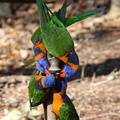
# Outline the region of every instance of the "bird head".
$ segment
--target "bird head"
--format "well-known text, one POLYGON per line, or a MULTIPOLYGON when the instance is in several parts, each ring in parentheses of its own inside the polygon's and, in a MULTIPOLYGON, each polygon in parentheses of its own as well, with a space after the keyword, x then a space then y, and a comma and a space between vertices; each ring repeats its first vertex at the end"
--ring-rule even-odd
POLYGON ((50 65, 47 58, 45 56, 43 57, 39 60, 36 60, 36 66, 39 71, 43 73, 45 72, 45 71, 50 65))
POLYGON ((53 74, 48 74, 50 75, 45 75, 47 76, 43 79, 45 80, 42 80, 42 86, 46 88, 52 87, 55 83, 56 78, 55 77, 53 74))
POLYGON ((65 77, 68 78, 73 76, 77 73, 79 69, 73 70, 75 69, 71 69, 73 68, 69 65, 67 64, 65 64, 63 70, 62 69, 63 74, 61 74, 61 77, 65 77))

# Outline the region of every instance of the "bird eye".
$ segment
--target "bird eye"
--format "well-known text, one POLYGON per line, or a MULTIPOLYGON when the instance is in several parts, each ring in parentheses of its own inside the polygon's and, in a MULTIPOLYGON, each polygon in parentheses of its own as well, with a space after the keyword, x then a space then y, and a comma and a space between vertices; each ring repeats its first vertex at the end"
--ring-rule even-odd
POLYGON ((71 73, 67 72, 66 74, 69 75, 71 73))
POLYGON ((40 63, 40 67, 43 67, 42 63, 41 65, 40 63))

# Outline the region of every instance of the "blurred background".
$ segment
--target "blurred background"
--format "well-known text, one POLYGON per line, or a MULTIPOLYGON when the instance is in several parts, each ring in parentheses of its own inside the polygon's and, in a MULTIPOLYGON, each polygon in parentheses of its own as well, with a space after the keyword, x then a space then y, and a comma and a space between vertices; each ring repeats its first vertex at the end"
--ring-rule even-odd
MULTIPOLYGON (((119 120, 120 118, 120 58, 120 0, 68 0, 68 3, 71 3, 67 10, 67 16, 72 16, 98 8, 102 6, 106 6, 106 8, 93 17, 81 21, 74 24, 67 28, 71 35, 74 41, 76 51, 79 57, 81 67, 79 73, 75 77, 68 80, 68 87, 67 92, 69 96, 72 100, 80 117, 83 118, 80 120, 119 120), (100 117, 96 116, 99 115, 100 117)), ((19 67, 27 60, 33 58, 33 53, 32 49, 33 45, 30 39, 33 32, 39 25, 39 21, 38 17, 37 8, 35 0, 21 0, 19 3, 18 0, 0 0, 0 120, 43 120, 43 110, 42 105, 35 107, 29 112, 28 97, 28 86, 29 80, 32 74, 35 69, 20 69, 19 67)), ((64 0, 46 0, 48 7, 53 11, 57 11, 61 6, 64 0)))

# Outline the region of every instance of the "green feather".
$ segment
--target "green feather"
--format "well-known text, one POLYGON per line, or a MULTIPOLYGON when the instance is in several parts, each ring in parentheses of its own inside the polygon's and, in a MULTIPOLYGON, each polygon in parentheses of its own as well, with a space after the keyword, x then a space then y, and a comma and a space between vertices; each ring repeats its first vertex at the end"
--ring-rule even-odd
POLYGON ((67 4, 67 0, 65 0, 63 5, 59 11, 54 13, 57 18, 63 23, 64 23, 65 18, 66 14, 66 10, 68 6, 67 4))
POLYGON ((71 25, 72 24, 73 24, 79 21, 87 18, 95 15, 95 13, 106 8, 107 7, 102 7, 88 12, 86 12, 76 16, 65 18, 64 24, 66 27, 71 25))
POLYGON ((61 106, 60 111, 60 120, 79 120, 79 116, 78 116, 74 106, 69 97, 67 95, 66 100, 66 102, 61 106))
POLYGON ((35 59, 33 58, 24 62, 24 66, 23 64, 20 68, 32 68, 36 66, 35 61, 35 59))
POLYGON ((41 41, 42 41, 41 30, 39 26, 33 33, 31 39, 32 42, 34 43, 35 40, 38 39, 41 41))
POLYGON ((36 73, 33 75, 32 76, 30 80, 28 88, 29 92, 29 96, 30 102, 31 107, 36 106, 44 102, 45 102, 48 97, 49 94, 44 90, 40 90, 36 88, 36 82, 35 77, 36 73))
POLYGON ((45 0, 37 0, 38 9, 39 13, 39 16, 41 20, 40 21, 41 32, 43 33, 41 33, 43 40, 43 42, 47 50, 51 55, 56 56, 62 56, 69 52, 74 46, 73 40, 72 39, 70 35, 63 24, 62 23, 51 11, 52 17, 50 17, 50 13, 49 13, 50 11, 46 5, 44 1, 45 0))
MULTIPOLYGON (((60 21, 62 22, 65 27, 67 27, 74 23, 87 18, 92 16, 96 14, 95 13, 99 11, 104 9, 106 7, 102 7, 85 13, 83 13, 79 15, 71 17, 65 18, 67 5, 67 0, 65 0, 64 4, 63 5, 59 11, 51 14, 54 15, 50 17, 49 12, 50 11, 47 7, 44 1, 42 0, 43 3, 42 6, 43 7, 42 10, 45 6, 45 15, 44 13, 43 15, 44 12, 43 10, 42 13, 41 18, 42 16, 42 18, 41 19, 43 23, 48 21, 52 21, 56 23, 59 23, 55 20, 58 18, 60 20, 58 20, 61 25, 60 21), (43 16, 44 16, 43 18, 42 15, 43 16)), ((47 32, 45 34, 47 39, 52 38, 55 38, 52 40, 50 39, 50 41, 45 39, 44 41, 46 46, 47 46, 47 49, 51 51, 49 52, 54 55, 60 55, 64 54, 68 51, 69 51, 70 48, 73 47, 73 43, 67 39, 67 37, 64 37, 63 41, 60 36, 59 30, 58 29, 56 33, 56 30, 57 28, 53 26, 53 29, 55 29, 51 31, 52 27, 50 27, 46 28, 47 32), (63 43, 68 43, 71 45, 68 48, 68 44, 67 45, 65 44, 63 43), (51 36, 49 33, 50 30, 52 34, 51 36), (65 48, 67 46, 67 50, 62 49, 65 48), (58 49, 58 46, 59 44, 59 48, 60 46, 59 51, 58 49), (65 38, 66 39, 68 40, 66 42, 65 38), (60 47, 61 46, 62 46, 64 47, 60 47), (58 37, 58 41, 57 39, 58 37), (47 34, 49 35, 46 35, 47 34)), ((43 37, 44 33, 41 33, 40 25, 34 32, 32 35, 31 40, 33 42, 37 39, 38 39, 43 42, 43 37)), ((34 60, 35 59, 26 61, 24 65, 20 67, 26 67, 30 68, 35 67, 35 63, 34 60)), ((64 36, 66 32, 63 31, 65 30, 61 31, 63 30, 60 31, 65 33, 63 33, 62 32, 62 36, 64 36)), ((37 2, 38 3, 39 3, 40 6, 41 4, 42 3, 37 2)), ((41 14, 40 12, 39 12, 38 10, 39 14, 41 14)), ((68 36, 70 37, 69 34, 68 36)), ((58 25, 59 27, 59 24, 58 25)), ((71 41, 71 38, 70 39, 71 41)))

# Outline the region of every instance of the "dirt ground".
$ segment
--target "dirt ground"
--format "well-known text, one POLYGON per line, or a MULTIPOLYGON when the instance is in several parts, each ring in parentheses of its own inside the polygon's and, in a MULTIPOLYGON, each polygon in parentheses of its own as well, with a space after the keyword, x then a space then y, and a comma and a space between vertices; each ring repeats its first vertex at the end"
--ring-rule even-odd
MULTIPOLYGON (((68 27, 68 31, 69 31, 74 40, 75 46, 76 51, 79 57, 81 67, 78 74, 75 77, 68 79, 68 83, 67 94, 72 100, 78 113, 82 120, 120 120, 120 58, 120 16, 115 18, 107 19, 103 16, 98 16, 92 17, 68 27)), ((28 5, 26 4, 20 7, 13 15, 6 18, 2 18, 0 21, 0 119, 3 120, 43 120, 43 109, 42 105, 32 108, 29 113, 28 96, 28 85, 30 78, 32 74, 35 69, 31 69, 19 68, 23 63, 25 61, 31 58, 33 58, 32 43, 30 40, 32 34, 39 24, 39 21, 37 15, 37 8, 35 4, 28 5)))

